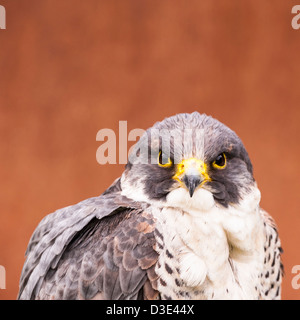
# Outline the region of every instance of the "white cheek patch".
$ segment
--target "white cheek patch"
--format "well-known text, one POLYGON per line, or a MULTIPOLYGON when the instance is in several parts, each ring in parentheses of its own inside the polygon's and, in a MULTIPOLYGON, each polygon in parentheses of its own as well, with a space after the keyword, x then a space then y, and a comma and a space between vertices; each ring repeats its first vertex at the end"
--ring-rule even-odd
POLYGON ((243 211, 247 212, 251 212, 255 211, 259 204, 261 199, 261 194, 259 190, 255 184, 254 188, 251 189, 251 192, 247 193, 247 194, 242 196, 242 200, 239 205, 242 209, 243 211))
POLYGON ((174 207, 178 207, 184 209, 195 209, 199 211, 209 211, 215 204, 215 202, 212 193, 202 188, 198 188, 194 193, 191 198, 187 189, 183 188, 177 188, 169 193, 166 198, 167 204, 174 207))

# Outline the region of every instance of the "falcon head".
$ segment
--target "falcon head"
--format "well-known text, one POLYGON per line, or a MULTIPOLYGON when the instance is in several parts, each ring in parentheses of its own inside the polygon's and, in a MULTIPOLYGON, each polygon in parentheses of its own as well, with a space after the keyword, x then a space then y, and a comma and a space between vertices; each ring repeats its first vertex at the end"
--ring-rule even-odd
POLYGON ((123 174, 121 182, 125 194, 138 201, 145 201, 152 204, 156 201, 163 202, 171 206, 186 208, 188 206, 207 210, 214 205, 225 207, 229 205, 238 205, 256 184, 253 176, 252 165, 247 152, 241 140, 231 129, 212 117, 195 112, 191 114, 178 114, 155 124, 152 128, 148 129, 135 146, 129 157, 129 161, 123 174))

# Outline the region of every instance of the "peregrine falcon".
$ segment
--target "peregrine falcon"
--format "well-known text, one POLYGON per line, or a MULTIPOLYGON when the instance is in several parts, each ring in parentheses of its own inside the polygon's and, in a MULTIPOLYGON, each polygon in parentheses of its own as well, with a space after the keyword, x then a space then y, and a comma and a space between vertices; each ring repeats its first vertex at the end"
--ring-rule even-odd
POLYGON ((123 174, 101 195, 64 208, 46 216, 39 224, 29 242, 20 281, 19 299, 72 299, 97 300, 206 299, 280 299, 283 268, 281 261, 282 250, 276 226, 271 216, 260 207, 260 192, 254 179, 252 165, 245 147, 234 131, 212 117, 195 112, 191 114, 179 114, 165 119, 147 130, 132 150, 123 174))

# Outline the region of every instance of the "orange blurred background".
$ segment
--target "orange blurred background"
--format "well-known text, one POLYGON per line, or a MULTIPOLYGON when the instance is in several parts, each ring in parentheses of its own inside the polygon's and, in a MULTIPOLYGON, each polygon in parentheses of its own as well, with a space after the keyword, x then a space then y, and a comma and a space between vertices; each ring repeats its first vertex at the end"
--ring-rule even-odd
POLYGON ((299 201, 300 179, 299 171, 300 75, 300 31, 291 28, 291 8, 298 2, 277 0, 269 1, 246 0, 207 1, 109 0, 42 0, 14 1, 2 0, 0 4, 6 7, 7 30, 0 30, 0 204, 0 264, 6 268, 6 290, 0 290, 0 299, 15 299, 26 247, 33 230, 45 215, 57 209, 100 194, 121 174, 124 165, 98 165, 95 152, 101 143, 95 140, 99 129, 110 128, 118 132, 119 120, 128 120, 128 131, 134 128, 146 129, 155 122, 176 113, 197 111, 212 115, 236 131, 243 141, 253 162, 255 176, 262 193, 262 207, 273 215, 278 225, 284 251, 285 276, 283 283, 283 299, 300 299, 300 291, 292 288, 292 267, 300 264, 300 222, 299 201))

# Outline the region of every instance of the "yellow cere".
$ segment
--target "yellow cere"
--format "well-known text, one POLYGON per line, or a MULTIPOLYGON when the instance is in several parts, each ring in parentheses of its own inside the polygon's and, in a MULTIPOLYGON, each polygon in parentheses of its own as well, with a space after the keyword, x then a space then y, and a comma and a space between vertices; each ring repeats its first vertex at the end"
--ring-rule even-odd
POLYGON ((211 181, 211 179, 208 174, 207 171, 207 166, 202 160, 195 158, 188 158, 190 159, 185 159, 178 164, 177 166, 177 170, 174 176, 172 178, 181 182, 181 177, 185 174, 191 169, 196 169, 201 176, 206 180, 203 181, 211 181))

